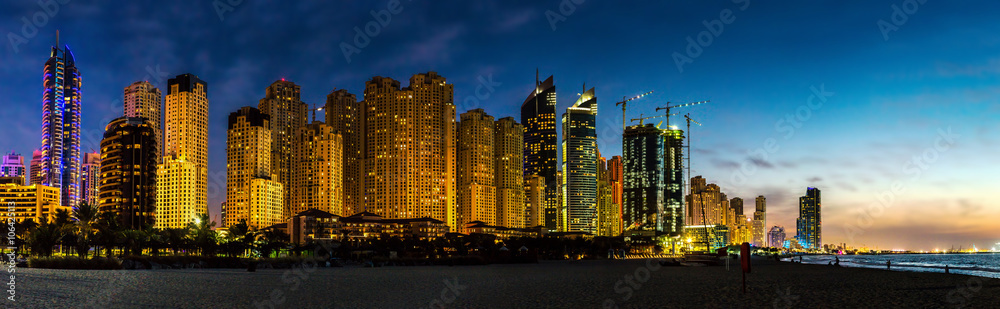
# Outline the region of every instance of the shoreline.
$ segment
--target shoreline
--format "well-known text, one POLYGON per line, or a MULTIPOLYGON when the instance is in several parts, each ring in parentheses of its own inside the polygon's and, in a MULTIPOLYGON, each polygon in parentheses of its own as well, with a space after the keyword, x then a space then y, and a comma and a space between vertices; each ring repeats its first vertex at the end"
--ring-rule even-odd
POLYGON ((536 308, 650 308, 689 308, 776 307, 780 308, 823 307, 944 307, 965 306, 983 308, 1000 303, 1000 280, 960 274, 925 273, 780 262, 756 259, 747 278, 747 295, 742 294, 742 275, 736 262, 728 272, 724 266, 686 267, 661 266, 649 259, 633 260, 542 261, 538 264, 498 264, 457 267, 442 266, 365 268, 357 267, 302 269, 260 269, 253 273, 237 269, 132 270, 105 271, 40 269, 19 270, 18 294, 29 308, 73 308, 92 299, 102 300, 96 307, 126 307, 241 308, 272 305, 276 308, 314 307, 366 308, 434 307, 434 302, 449 300, 445 307, 536 308), (441 298, 442 289, 461 287, 459 294, 441 298))

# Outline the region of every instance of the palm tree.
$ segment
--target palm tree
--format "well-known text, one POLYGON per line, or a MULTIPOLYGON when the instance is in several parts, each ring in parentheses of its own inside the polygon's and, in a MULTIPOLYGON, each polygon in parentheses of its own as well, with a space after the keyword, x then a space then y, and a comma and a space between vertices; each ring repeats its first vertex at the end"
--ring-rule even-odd
POLYGON ((29 236, 29 242, 32 253, 41 256, 51 256, 55 245, 61 242, 66 233, 66 228, 53 222, 44 222, 33 229, 29 236))
POLYGON ((100 213, 99 208, 93 206, 86 202, 81 202, 72 212, 72 217, 75 221, 76 226, 79 232, 77 242, 77 252, 79 256, 86 257, 89 252, 90 246, 90 240, 93 229, 93 226, 96 222, 100 213))
POLYGON ((216 222, 210 220, 209 216, 206 212, 205 214, 199 214, 195 221, 189 224, 189 228, 194 244, 201 249, 201 254, 204 255, 210 256, 214 255, 215 248, 217 244, 217 233, 212 229, 216 224, 216 222))
POLYGON ((101 212, 98 218, 96 226, 98 231, 97 236, 98 243, 103 245, 107 256, 112 256, 113 249, 118 244, 119 238, 121 240, 123 228, 115 213, 111 212, 101 212))
POLYGON ((183 229, 173 228, 161 230, 163 237, 172 250, 174 255, 176 255, 180 249, 185 243, 187 234, 189 233, 189 230, 183 229))

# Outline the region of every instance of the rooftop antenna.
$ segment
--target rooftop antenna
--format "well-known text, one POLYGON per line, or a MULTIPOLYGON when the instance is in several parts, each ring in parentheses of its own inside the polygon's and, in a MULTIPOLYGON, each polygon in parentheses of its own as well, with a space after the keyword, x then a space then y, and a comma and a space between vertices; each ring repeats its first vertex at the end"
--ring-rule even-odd
POLYGON ((58 49, 59 45, 59 31, 57 28, 56 33, 56 46, 58 49))
POLYGON ((540 84, 540 81, 539 70, 536 66, 536 93, 537 91, 537 86, 541 85, 540 84))

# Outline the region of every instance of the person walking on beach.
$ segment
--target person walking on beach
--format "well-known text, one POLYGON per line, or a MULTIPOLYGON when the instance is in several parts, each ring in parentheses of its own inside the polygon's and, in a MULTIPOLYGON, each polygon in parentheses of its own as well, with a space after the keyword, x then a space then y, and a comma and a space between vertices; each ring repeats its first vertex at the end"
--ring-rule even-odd
POLYGON ((836 262, 835 260, 834 266, 838 266, 839 268, 840 264, 839 257, 836 257, 835 255, 836 262))
POLYGON ((891 270, 891 261, 887 260, 887 270, 891 270))

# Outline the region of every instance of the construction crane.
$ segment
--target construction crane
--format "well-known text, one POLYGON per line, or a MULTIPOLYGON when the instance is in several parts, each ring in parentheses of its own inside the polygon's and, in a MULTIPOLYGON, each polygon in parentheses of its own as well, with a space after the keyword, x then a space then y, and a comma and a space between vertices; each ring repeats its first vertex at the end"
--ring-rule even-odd
POLYGON ((643 117, 643 114, 640 114, 640 118, 633 118, 629 120, 633 122, 638 121, 639 121, 639 125, 642 126, 644 120, 649 119, 661 118, 662 117, 678 115, 675 112, 675 114, 667 115, 649 116, 651 117, 643 117))
MULTIPOLYGON (((688 145, 686 146, 687 150, 687 177, 691 177, 691 133, 690 128, 692 122, 699 126, 703 125, 691 118, 689 113, 684 115, 687 123, 688 145)), ((701 203, 701 215, 706 234, 706 247, 707 251, 711 252, 711 243, 714 239, 714 230, 707 225, 707 216, 704 203, 701 203)), ((689 184, 688 189, 688 196, 694 196, 689 184)))
POLYGON ((322 106, 317 108, 315 103, 310 110, 312 115, 312 121, 310 122, 315 123, 316 121, 316 112, 318 111, 322 111, 325 107, 326 106, 322 106))
POLYGON ((628 98, 624 96, 623 97, 622 101, 616 103, 616 106, 621 105, 623 112, 622 116, 623 118, 623 133, 627 126, 626 117, 626 111, 627 103, 630 101, 641 98, 654 92, 652 91, 648 91, 650 92, 647 92, 631 98, 628 98))
POLYGON ((705 100, 705 101, 694 102, 677 105, 671 106, 671 102, 667 102, 667 105, 663 107, 658 107, 657 106, 656 111, 665 110, 665 114, 667 115, 666 120, 668 128, 669 126, 669 122, 670 110, 673 108, 677 108, 690 106, 702 104, 711 102, 709 100, 705 100))

